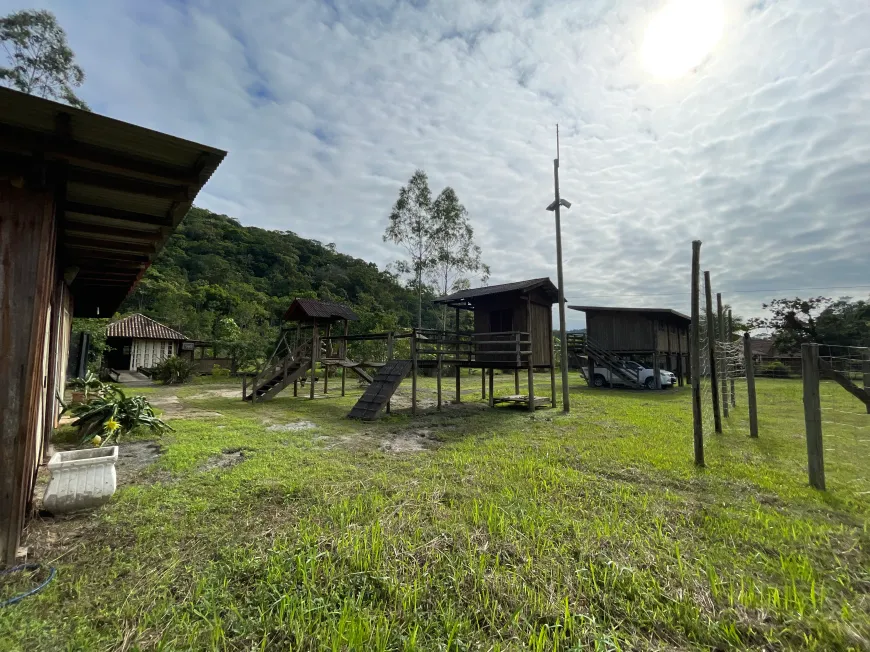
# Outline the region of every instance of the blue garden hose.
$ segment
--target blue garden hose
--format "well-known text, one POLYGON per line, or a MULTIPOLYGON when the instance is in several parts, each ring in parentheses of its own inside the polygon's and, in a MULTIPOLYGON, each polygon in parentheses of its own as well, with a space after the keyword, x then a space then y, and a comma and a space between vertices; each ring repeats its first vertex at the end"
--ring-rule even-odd
MULTIPOLYGON (((56 568, 50 567, 49 576, 40 585, 25 592, 21 593, 1 602, 0 607, 8 606, 17 603, 25 598, 40 592, 53 580, 56 574, 56 568)), ((41 564, 22 564, 2 571, 0 571, 0 576, 16 572, 37 570, 41 568, 41 564)))

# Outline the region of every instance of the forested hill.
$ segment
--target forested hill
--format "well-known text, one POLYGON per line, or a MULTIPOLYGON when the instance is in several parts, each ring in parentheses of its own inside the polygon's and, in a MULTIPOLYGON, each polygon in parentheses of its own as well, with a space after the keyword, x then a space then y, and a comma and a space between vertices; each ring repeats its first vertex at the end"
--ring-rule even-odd
MULTIPOLYGON (((241 226, 235 219, 193 207, 133 293, 120 308, 122 313, 141 312, 196 339, 215 340, 241 337, 240 345, 256 356, 254 349, 272 344, 282 315, 295 297, 313 297, 350 304, 362 318, 350 327, 354 332, 411 327, 416 307, 416 293, 403 286, 395 276, 368 262, 339 253, 331 246, 302 238, 291 232, 241 226), (226 331, 232 327, 225 318, 232 318, 241 333, 233 336, 226 331)), ((423 323, 435 320, 434 310, 430 307, 423 323)))

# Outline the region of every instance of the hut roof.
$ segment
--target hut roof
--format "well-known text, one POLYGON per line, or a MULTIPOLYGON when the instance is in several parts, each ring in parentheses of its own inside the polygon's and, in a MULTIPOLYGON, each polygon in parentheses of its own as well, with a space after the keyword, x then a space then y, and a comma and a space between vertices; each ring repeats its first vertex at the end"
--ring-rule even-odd
POLYGON ((226 155, 224 151, 7 88, 0 88, 0 156, 4 174, 20 177, 25 182, 66 188, 58 203, 58 253, 65 262, 77 318, 112 315, 145 272, 192 205, 193 200, 226 155))
POLYGON ((657 308, 612 307, 606 306, 582 306, 568 305, 570 309, 586 312, 610 312, 637 313, 646 314, 655 317, 683 322, 687 325, 691 323, 691 319, 686 315, 671 309, 657 308))
POLYGON ((107 337, 116 337, 164 340, 187 340, 188 338, 181 333, 162 324, 144 315, 137 313, 107 325, 107 337))
POLYGON ((558 302, 558 290, 548 277, 535 279, 463 290, 435 299, 433 303, 463 306, 471 305, 474 299, 508 293, 526 293, 536 289, 541 289, 554 302, 558 302))
POLYGON ((349 308, 339 303, 329 302, 308 298, 296 298, 284 314, 284 321, 307 321, 314 319, 329 321, 341 320, 358 321, 358 316, 349 308))

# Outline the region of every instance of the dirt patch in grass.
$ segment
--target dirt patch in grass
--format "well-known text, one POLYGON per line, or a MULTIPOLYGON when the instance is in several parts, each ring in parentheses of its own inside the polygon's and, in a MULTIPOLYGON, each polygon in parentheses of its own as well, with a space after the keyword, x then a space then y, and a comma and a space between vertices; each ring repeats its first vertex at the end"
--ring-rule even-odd
POLYGON ((157 461, 162 453, 161 445, 154 441, 139 441, 141 442, 120 443, 118 453, 118 459, 116 463, 116 472, 118 485, 130 484, 135 479, 148 467, 157 461))
POLYGON ((401 432, 393 435, 381 443, 380 448, 382 451, 396 454, 409 453, 419 453, 438 446, 441 442, 435 436, 433 430, 428 428, 416 428, 401 432))
POLYGON ((242 462, 249 456, 253 449, 245 447, 225 448, 220 454, 210 457, 200 468, 201 471, 207 471, 217 469, 228 469, 242 462))
POLYGON ((241 387, 236 388, 222 389, 214 389, 206 390, 190 396, 185 397, 186 400, 202 400, 218 398, 228 398, 241 400, 241 387))
POLYGON ((162 411, 161 418, 165 421, 176 419, 196 419, 219 418, 224 416, 218 412, 195 409, 184 405, 177 395, 154 396, 148 400, 152 406, 162 411))
POLYGON ((282 424, 272 424, 265 429, 270 432, 290 432, 314 429, 318 427, 315 423, 308 421, 297 421, 299 422, 294 422, 282 424))

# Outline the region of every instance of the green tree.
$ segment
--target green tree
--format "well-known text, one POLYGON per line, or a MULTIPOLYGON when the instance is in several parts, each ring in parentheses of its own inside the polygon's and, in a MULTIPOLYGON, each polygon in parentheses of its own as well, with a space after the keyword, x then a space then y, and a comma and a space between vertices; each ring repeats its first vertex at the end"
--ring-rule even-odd
MULTIPOLYGON (((434 258, 430 272, 430 279, 441 294, 445 295, 470 286, 469 274, 479 274, 484 284, 488 279, 490 270, 488 266, 481 261, 481 249, 474 241, 474 232, 469 220, 468 213, 451 187, 445 187, 432 204, 432 239, 434 243, 434 258)), ((443 305, 441 316, 441 328, 447 329, 447 306, 443 305)))
POLYGON ((862 300, 853 301, 847 298, 843 298, 833 302, 823 310, 816 321, 817 332, 820 343, 843 346, 861 346, 870 347, 870 301, 862 300))
POLYGON ((769 316, 761 318, 754 318, 747 321, 748 330, 767 330, 773 332, 775 346, 782 353, 795 353, 800 351, 801 344, 811 342, 819 342, 819 336, 816 319, 825 306, 831 302, 829 298, 819 297, 804 299, 796 298, 792 299, 786 298, 773 300, 769 303, 762 304, 762 307, 770 312, 769 316))
POLYGON ((22 92, 65 102, 72 106, 87 110, 87 104, 77 96, 72 88, 81 86, 85 78, 84 70, 75 63, 74 53, 68 45, 65 31, 60 27, 54 14, 47 10, 14 12, 0 19, 0 41, 7 56, 9 67, 0 66, 0 81, 22 92))
POLYGON ((397 262, 396 269, 401 274, 412 275, 412 286, 417 294, 417 328, 422 327, 422 299, 424 291, 424 278, 432 269, 435 261, 434 234, 431 193, 426 173, 422 170, 416 170, 406 186, 402 187, 389 217, 389 223, 383 236, 384 241, 390 241, 403 247, 410 260, 397 262))

